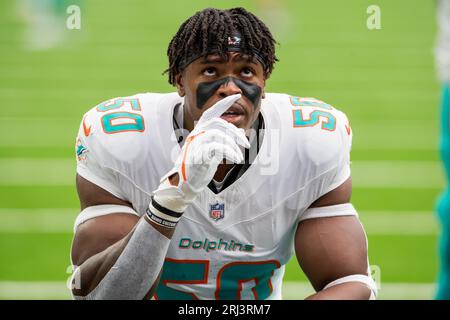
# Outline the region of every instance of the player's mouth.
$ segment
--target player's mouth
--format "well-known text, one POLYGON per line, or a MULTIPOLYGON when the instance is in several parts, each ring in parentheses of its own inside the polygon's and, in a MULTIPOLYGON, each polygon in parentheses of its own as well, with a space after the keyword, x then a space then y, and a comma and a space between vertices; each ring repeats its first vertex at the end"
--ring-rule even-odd
POLYGON ((243 124, 245 117, 245 113, 243 109, 239 104, 235 103, 225 112, 224 112, 220 118, 235 125, 235 126, 239 127, 239 125, 243 124))

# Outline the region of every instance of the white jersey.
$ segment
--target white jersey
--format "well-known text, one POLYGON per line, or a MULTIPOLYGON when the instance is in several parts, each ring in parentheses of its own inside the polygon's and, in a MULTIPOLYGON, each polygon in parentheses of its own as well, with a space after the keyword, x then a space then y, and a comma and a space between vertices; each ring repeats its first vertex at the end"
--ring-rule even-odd
MULTIPOLYGON (((262 100, 261 111, 265 127, 264 137, 257 157, 245 173, 229 186, 216 195, 207 187, 184 213, 175 231, 168 251, 156 299, 280 299, 284 267, 294 253, 293 240, 299 221, 309 218, 307 208, 317 199, 343 183, 350 175, 350 162, 349 157, 352 135, 346 115, 323 102, 310 98, 302 98, 272 93, 262 100)), ((181 149, 177 141, 173 125, 174 106, 184 101, 177 93, 161 94, 145 93, 129 97, 112 99, 102 103, 85 114, 77 139, 78 174, 116 196, 131 203, 139 215, 143 215, 151 199, 152 191, 158 187, 161 177, 171 169, 181 149)))

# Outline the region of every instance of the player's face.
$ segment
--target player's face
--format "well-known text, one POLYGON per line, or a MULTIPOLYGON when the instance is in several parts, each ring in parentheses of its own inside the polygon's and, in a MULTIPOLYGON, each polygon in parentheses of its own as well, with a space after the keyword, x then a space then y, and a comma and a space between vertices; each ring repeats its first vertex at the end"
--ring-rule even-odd
POLYGON ((223 114, 221 118, 235 125, 240 128, 249 129, 259 114, 261 103, 261 99, 264 98, 265 76, 262 65, 256 60, 249 60, 247 56, 241 54, 236 52, 229 52, 227 60, 217 55, 210 55, 205 58, 199 58, 190 64, 178 75, 177 82, 177 86, 179 94, 185 97, 185 103, 184 112, 186 129, 192 130, 196 122, 200 118, 203 112, 212 106, 218 101, 230 95, 239 93, 242 97, 238 100, 223 114))

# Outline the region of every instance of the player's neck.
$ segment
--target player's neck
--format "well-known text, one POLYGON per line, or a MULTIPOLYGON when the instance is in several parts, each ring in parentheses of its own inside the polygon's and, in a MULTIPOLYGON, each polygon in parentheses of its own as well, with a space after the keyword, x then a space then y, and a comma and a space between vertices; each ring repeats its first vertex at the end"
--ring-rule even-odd
POLYGON ((220 164, 218 167, 216 172, 213 178, 214 180, 219 182, 223 181, 223 180, 227 174, 233 167, 235 165, 231 164, 220 164))
POLYGON ((195 124, 193 120, 190 117, 188 113, 186 113, 184 107, 183 109, 183 114, 184 112, 183 121, 183 128, 189 132, 191 132, 194 128, 195 124))

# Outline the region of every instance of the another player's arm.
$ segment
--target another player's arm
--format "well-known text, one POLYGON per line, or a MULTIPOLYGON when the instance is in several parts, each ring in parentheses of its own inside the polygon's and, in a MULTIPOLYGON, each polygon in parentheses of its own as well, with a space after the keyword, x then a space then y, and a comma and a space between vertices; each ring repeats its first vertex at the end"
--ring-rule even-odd
MULTIPOLYGON (((129 244, 132 237, 135 232, 139 219, 136 215, 120 212, 120 206, 131 207, 129 203, 116 197, 98 186, 77 175, 76 183, 82 211, 88 208, 95 208, 100 205, 113 205, 117 207, 117 212, 90 219, 79 225, 76 231, 72 246, 71 256, 73 264, 79 267, 74 278, 75 283, 72 292, 75 297, 84 297, 96 299, 121 297, 126 298, 150 298, 159 280, 159 276, 151 283, 152 279, 146 279, 148 273, 143 272, 142 279, 148 288, 147 293, 137 297, 135 292, 127 292, 126 288, 121 296, 120 292, 127 283, 117 283, 115 289, 119 294, 112 296, 107 292, 98 291, 93 296, 89 296, 110 271, 129 244)), ((152 252, 144 247, 139 249, 142 256, 164 257, 167 249, 166 243, 172 236, 174 229, 158 225, 148 220, 145 216, 141 218, 143 226, 142 231, 149 233, 154 233, 155 240, 162 239, 160 253, 152 252), (168 239, 161 238, 159 234, 168 239)), ((127 271, 124 265, 123 272, 140 272, 137 260, 136 265, 127 271)), ((160 271, 158 267, 158 270, 153 270, 153 274, 159 275, 160 271)), ((154 263, 161 266, 162 261, 154 263)), ((116 277, 116 281, 120 281, 120 277, 116 277)), ((151 267, 146 265, 145 269, 151 267)))
MULTIPOLYGON (((368 273, 368 267, 367 244, 365 232, 357 216, 353 215, 306 219, 299 223, 295 237, 295 248, 298 261, 317 293, 311 295, 306 299, 366 299, 373 298, 372 291, 376 291, 374 284, 368 273)), ((312 204, 310 208, 332 208, 340 204, 342 209, 349 204, 352 186, 351 177, 340 186, 318 199, 312 204)))

